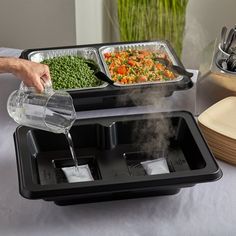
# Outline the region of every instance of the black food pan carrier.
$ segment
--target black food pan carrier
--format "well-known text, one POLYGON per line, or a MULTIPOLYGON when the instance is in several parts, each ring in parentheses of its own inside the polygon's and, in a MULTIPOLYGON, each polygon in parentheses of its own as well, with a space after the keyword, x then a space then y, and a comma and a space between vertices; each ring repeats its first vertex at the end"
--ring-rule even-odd
POLYGON ((120 199, 152 196, 159 195, 174 194, 184 187, 189 187, 199 183, 217 180, 221 177, 222 173, 217 164, 199 130, 194 118, 190 113, 184 111, 116 116, 106 118, 92 118, 80 120, 73 125, 71 132, 79 164, 89 166, 94 181, 69 183, 60 168, 73 166, 72 160, 65 136, 61 134, 56 134, 23 126, 19 126, 14 133, 14 137, 16 153, 20 194, 24 197, 30 199, 43 199, 47 201, 53 201, 57 204, 62 205, 120 199), (149 174, 140 163, 147 161, 152 161, 160 157, 165 158, 169 171, 168 173, 154 174, 149 174), (163 126, 166 126, 167 131, 162 137, 163 126))

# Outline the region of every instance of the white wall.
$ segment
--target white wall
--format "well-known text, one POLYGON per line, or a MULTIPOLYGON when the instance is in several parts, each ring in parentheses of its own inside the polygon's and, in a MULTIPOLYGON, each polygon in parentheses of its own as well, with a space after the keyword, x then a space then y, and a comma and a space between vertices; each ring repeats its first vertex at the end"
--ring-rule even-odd
POLYGON ((183 43, 182 60, 186 68, 198 68, 201 58, 201 54, 205 47, 212 41, 216 39, 220 35, 221 29, 224 25, 229 27, 233 27, 236 22, 236 0, 222 0, 224 1, 216 0, 190 0, 187 7, 186 20, 186 27, 184 41, 183 43))
POLYGON ((117 11, 116 0, 75 0, 76 24, 76 40, 77 44, 84 44, 99 43, 115 41, 119 41, 119 36, 117 18, 117 11))
POLYGON ((96 43, 100 43, 104 41, 104 31, 107 35, 107 28, 111 27, 108 21, 104 20, 104 9, 103 0, 0 0, 0 47, 22 48, 31 48, 57 46, 96 43))
POLYGON ((103 0, 75 0, 76 23, 76 40, 77 44, 82 44, 101 43, 103 40, 103 23, 102 25, 103 19, 103 0))
POLYGON ((30 48, 56 46, 71 45, 76 44, 75 19, 75 5, 74 0, 0 0, 0 47, 25 48, 30 48))

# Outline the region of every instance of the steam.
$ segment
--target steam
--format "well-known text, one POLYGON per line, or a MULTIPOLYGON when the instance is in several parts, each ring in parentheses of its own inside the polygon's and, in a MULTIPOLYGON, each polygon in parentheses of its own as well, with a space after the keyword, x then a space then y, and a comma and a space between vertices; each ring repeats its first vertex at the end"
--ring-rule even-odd
POLYGON ((199 68, 199 64, 203 50, 211 41, 211 37, 213 36, 209 35, 209 34, 208 30, 205 30, 203 26, 197 19, 189 15, 188 10, 187 13, 187 17, 186 21, 185 32, 183 42, 182 57, 182 61, 186 68, 199 68))
POLYGON ((168 152, 169 144, 170 144, 169 139, 173 136, 174 132, 174 130, 171 123, 169 119, 166 119, 163 115, 159 115, 158 120, 157 118, 153 119, 147 119, 147 122, 140 123, 135 129, 134 132, 134 139, 136 140, 136 144, 142 152, 144 152, 151 156, 155 157, 157 155, 162 156, 163 154, 168 152))
POLYGON ((168 151, 170 143, 170 138, 174 136, 175 130, 170 119, 165 117, 162 112, 166 111, 166 108, 171 109, 172 105, 169 98, 168 102, 165 96, 167 92, 163 89, 162 91, 145 93, 143 96, 139 96, 141 91, 132 93, 129 95, 132 100, 136 105, 142 106, 149 107, 147 114, 144 120, 137 122, 132 134, 134 142, 139 150, 146 153, 150 156, 154 157, 158 155, 160 157, 166 154, 168 151), (158 113, 157 115, 152 114, 154 113, 158 113))

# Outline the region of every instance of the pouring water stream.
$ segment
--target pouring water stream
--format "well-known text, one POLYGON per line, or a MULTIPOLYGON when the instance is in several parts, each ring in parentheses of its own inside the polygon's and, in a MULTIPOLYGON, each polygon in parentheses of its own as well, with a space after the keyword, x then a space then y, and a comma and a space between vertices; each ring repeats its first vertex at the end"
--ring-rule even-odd
POLYGON ((74 161, 75 168, 79 173, 79 166, 78 161, 76 157, 75 150, 74 152, 74 147, 71 135, 68 129, 65 130, 65 135, 69 145, 69 147, 73 161, 74 161))

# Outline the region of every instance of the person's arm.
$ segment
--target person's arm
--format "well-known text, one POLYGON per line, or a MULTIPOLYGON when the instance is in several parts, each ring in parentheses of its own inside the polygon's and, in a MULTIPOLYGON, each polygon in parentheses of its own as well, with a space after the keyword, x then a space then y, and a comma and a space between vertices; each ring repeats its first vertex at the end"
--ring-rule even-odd
POLYGON ((22 59, 16 58, 4 57, 0 57, 0 73, 11 73, 15 75, 15 76, 23 81, 25 85, 31 87, 35 87, 37 91, 42 92, 44 89, 45 83, 48 83, 51 79, 49 69, 47 65, 42 65, 44 64, 37 63, 22 59))

